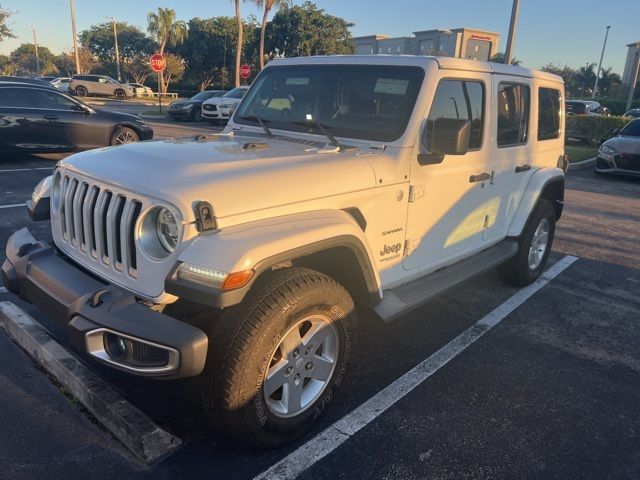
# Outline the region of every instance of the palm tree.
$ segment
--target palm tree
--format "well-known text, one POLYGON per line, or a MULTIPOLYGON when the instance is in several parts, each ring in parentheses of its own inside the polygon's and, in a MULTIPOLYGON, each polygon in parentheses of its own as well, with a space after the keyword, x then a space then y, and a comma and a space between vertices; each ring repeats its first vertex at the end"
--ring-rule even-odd
MULTIPOLYGON (((184 42, 188 35, 188 30, 187 25, 184 21, 176 20, 176 14, 174 9, 158 7, 157 13, 152 12, 148 13, 148 32, 157 42, 159 46, 159 52, 162 56, 167 44, 175 46, 184 42)), ((163 75, 160 75, 161 83, 160 88, 165 91, 165 84, 163 75)))
POLYGON ((240 86, 240 72, 242 51, 243 37, 243 25, 240 8, 240 0, 235 0, 235 9, 238 32, 236 50, 235 75, 235 85, 236 87, 240 86))
MULTIPOLYGON (((260 36, 259 51, 260 69, 264 69, 264 53, 265 35, 267 22, 269 14, 272 8, 277 5, 280 4, 280 0, 255 0, 255 3, 260 7, 264 6, 264 11, 262 20, 260 36)), ((283 2, 286 0, 282 0, 283 2)))

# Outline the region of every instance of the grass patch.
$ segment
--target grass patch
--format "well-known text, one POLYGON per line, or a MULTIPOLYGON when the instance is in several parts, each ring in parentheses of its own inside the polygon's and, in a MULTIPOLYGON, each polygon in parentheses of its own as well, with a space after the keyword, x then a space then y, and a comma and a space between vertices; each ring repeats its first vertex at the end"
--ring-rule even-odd
POLYGON ((570 159, 570 163, 574 163, 578 162, 597 156, 598 151, 598 147, 588 146, 570 146, 566 145, 565 148, 565 153, 569 155, 570 159))

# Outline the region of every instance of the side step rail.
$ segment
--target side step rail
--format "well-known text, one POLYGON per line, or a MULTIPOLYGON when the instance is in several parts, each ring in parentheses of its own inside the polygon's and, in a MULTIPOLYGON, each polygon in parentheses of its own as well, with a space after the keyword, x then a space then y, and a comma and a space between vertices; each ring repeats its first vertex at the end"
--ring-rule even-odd
POLYGON ((518 248, 518 240, 508 239, 471 257, 432 274, 392 289, 384 290, 382 302, 374 308, 375 313, 385 322, 389 323, 404 314, 421 306, 455 286, 463 282, 488 271, 516 255, 518 248))

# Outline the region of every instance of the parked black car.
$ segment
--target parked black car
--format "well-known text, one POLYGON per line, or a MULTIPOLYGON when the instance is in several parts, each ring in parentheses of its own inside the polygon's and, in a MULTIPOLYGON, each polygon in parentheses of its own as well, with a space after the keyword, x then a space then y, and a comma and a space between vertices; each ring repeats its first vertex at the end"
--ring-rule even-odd
POLYGON ((625 116, 636 118, 640 118, 640 108, 633 108, 624 113, 624 117, 625 116))
POLYGON ((52 87, 51 83, 47 81, 40 79, 30 78, 26 77, 8 76, 0 76, 0 82, 13 82, 24 83, 43 86, 48 87, 52 87))
POLYGON ((168 110, 168 114, 175 119, 189 119, 193 121, 202 121, 202 103, 206 100, 213 97, 221 97, 227 92, 223 90, 208 90, 206 91, 202 91, 187 100, 177 101, 170 104, 168 110))
POLYGON ((137 116, 103 109, 93 108, 53 88, 13 82, 0 82, 0 151, 43 152, 55 152, 79 150, 151 139, 154 131, 145 121, 137 116))

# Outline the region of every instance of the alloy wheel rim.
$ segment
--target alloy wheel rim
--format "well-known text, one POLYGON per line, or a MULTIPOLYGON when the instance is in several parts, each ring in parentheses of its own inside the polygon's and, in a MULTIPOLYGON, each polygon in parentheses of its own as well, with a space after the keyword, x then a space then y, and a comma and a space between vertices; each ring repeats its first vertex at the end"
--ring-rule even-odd
POLYGON ((282 337, 271 357, 263 382, 263 393, 267 407, 273 415, 283 418, 289 418, 300 414, 312 406, 325 390, 332 377, 337 363, 339 348, 339 336, 336 328, 328 317, 318 314, 313 314, 302 319, 292 326, 282 337))
POLYGON ((132 132, 128 131, 119 132, 115 139, 115 144, 118 145, 130 143, 133 143, 137 141, 137 138, 132 132))
POLYGON ((529 251, 528 261, 530 270, 534 270, 540 266, 548 247, 549 229, 549 221, 544 217, 540 222, 533 235, 529 251))

